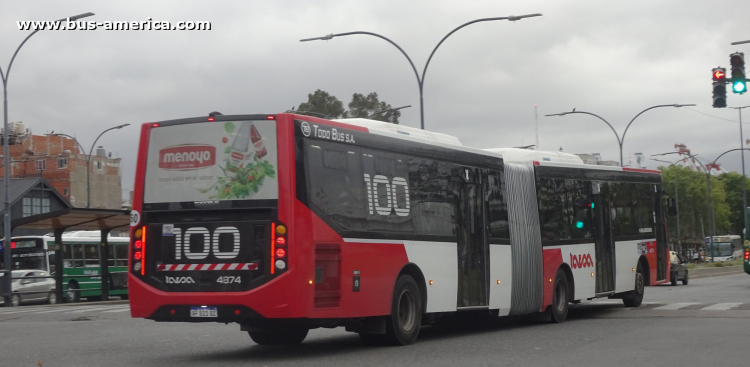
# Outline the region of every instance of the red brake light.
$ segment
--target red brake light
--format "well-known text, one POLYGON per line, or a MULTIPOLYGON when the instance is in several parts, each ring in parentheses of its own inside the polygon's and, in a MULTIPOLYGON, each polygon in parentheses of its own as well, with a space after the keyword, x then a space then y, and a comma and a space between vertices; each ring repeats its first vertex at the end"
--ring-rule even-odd
POLYGON ((16 248, 16 244, 15 242, 11 242, 11 249, 15 249, 16 248))
POLYGON ((280 246, 284 246, 286 244, 286 240, 285 237, 280 236, 276 238, 276 244, 280 246))
POLYGON ((286 251, 282 248, 278 248, 275 253, 278 258, 282 258, 286 255, 286 251))
POLYGON ((267 116, 267 119, 270 120, 274 120, 275 118, 275 116, 272 116, 271 115, 267 116))
POLYGON ((145 256, 146 238, 147 240, 146 231, 146 226, 142 227, 142 247, 140 252, 141 254, 140 258, 141 262, 141 275, 145 275, 145 256))
POLYGON ((158 127, 161 125, 157 123, 155 123, 151 125, 153 126, 151 127, 158 127))
POLYGON ((750 258, 750 250, 746 250, 745 253, 744 257, 746 260, 750 258))
POLYGON ((208 121, 215 121, 215 118, 213 116, 209 116, 208 119, 208 121))
POLYGON ((275 257, 274 259, 275 243, 276 227, 275 223, 272 223, 271 234, 271 259, 270 268, 271 274, 274 274, 275 267, 274 263, 275 257))
POLYGON ((136 260, 141 260, 142 258, 142 252, 138 251, 137 253, 136 251, 134 256, 136 260))
POLYGON ((136 240, 138 241, 135 241, 134 247, 139 250, 142 248, 143 242, 140 240, 136 240))

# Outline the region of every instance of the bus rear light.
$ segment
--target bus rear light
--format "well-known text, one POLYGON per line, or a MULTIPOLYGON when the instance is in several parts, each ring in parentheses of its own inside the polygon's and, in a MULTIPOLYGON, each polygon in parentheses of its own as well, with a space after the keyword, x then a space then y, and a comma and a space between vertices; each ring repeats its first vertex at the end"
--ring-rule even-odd
POLYGON ((275 241, 278 246, 282 246, 286 245, 286 241, 285 237, 280 236, 276 238, 276 241, 275 241))
POLYGON ((140 257, 141 263, 141 267, 140 272, 141 270, 141 275, 145 275, 145 257, 146 241, 147 237, 146 232, 146 226, 142 227, 142 246, 140 250, 141 255, 140 257))
POLYGON ((211 122, 211 121, 215 121, 215 118, 213 116, 209 116, 207 120, 211 122))
MULTIPOLYGON (((275 249, 276 224, 272 222, 271 235, 271 252, 270 250, 271 256, 271 263, 273 263, 275 259, 274 255, 275 249)), ((271 274, 274 274, 275 267, 273 266, 272 265, 270 270, 271 274)))
POLYGON ((746 250, 744 256, 744 257, 746 260, 750 259, 750 250, 746 250))
POLYGON ((141 264, 142 263, 138 262, 134 264, 133 269, 135 272, 139 272, 141 268, 141 264))
POLYGON ((240 315, 241 311, 238 309, 237 309, 234 311, 235 315, 240 315))
POLYGON ((135 253, 134 258, 137 260, 141 260, 142 258, 142 252, 138 251, 136 252, 135 253))
POLYGON ((134 233, 134 237, 137 239, 140 239, 142 234, 142 230, 143 229, 139 228, 137 229, 136 229, 134 233))
POLYGON ((268 117, 267 115, 267 120, 274 120, 275 118, 275 116, 273 116, 269 115, 268 117))
POLYGON ((286 268, 286 263, 282 260, 277 260, 275 263, 275 267, 280 268, 278 269, 282 270, 286 268))
POLYGON ((278 248, 275 253, 278 258, 282 258, 286 255, 286 251, 282 248, 278 248))
POLYGON ((280 235, 285 235, 287 230, 285 226, 280 224, 276 228, 276 232, 280 235))
POLYGON ((157 123, 153 123, 152 126, 153 127, 158 127, 161 125, 157 123))
POLYGON ((143 242, 141 240, 137 240, 134 245, 135 249, 140 250, 142 248, 143 242))

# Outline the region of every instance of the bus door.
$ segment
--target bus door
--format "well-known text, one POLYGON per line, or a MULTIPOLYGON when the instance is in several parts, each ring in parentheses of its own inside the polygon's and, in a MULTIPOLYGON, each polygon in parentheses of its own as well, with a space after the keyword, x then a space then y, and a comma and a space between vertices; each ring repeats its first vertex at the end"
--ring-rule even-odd
POLYGON ((666 201, 661 198, 663 198, 661 190, 658 185, 652 185, 653 197, 653 205, 655 218, 656 240, 657 262, 657 279, 658 281, 666 279, 666 271, 668 251, 667 243, 666 220, 666 207, 665 209, 666 201))
POLYGON ((593 223, 595 228, 596 286, 596 293, 605 293, 615 291, 615 271, 616 267, 615 256, 615 242, 613 237, 612 224, 612 204, 610 198, 609 187, 606 183, 593 182, 589 182, 592 201, 594 207, 592 211, 593 223))
POLYGON ((486 181, 480 174, 480 170, 465 168, 458 169, 460 177, 454 177, 458 182, 456 193, 457 202, 456 213, 458 236, 458 285, 457 308, 470 307, 480 307, 488 305, 488 243, 485 217, 484 185, 486 181))

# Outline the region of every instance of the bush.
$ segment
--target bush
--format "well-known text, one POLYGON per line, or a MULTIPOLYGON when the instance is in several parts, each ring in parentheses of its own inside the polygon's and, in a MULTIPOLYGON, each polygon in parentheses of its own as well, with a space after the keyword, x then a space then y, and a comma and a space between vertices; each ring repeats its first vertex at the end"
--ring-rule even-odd
POLYGON ((713 265, 715 267, 723 267, 725 266, 723 262, 714 262, 713 265))

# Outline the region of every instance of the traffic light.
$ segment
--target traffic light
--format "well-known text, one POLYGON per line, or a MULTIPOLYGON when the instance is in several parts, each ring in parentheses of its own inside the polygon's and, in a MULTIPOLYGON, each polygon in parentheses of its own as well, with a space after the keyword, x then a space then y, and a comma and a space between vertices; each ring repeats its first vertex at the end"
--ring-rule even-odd
POLYGON ((726 102, 727 98, 726 91, 726 68, 717 67, 712 70, 713 88, 713 108, 724 108, 727 106, 726 102))
POLYGON ((737 52, 730 55, 731 75, 732 90, 734 93, 741 94, 745 93, 747 91, 747 87, 745 77, 745 70, 744 53, 737 52))

